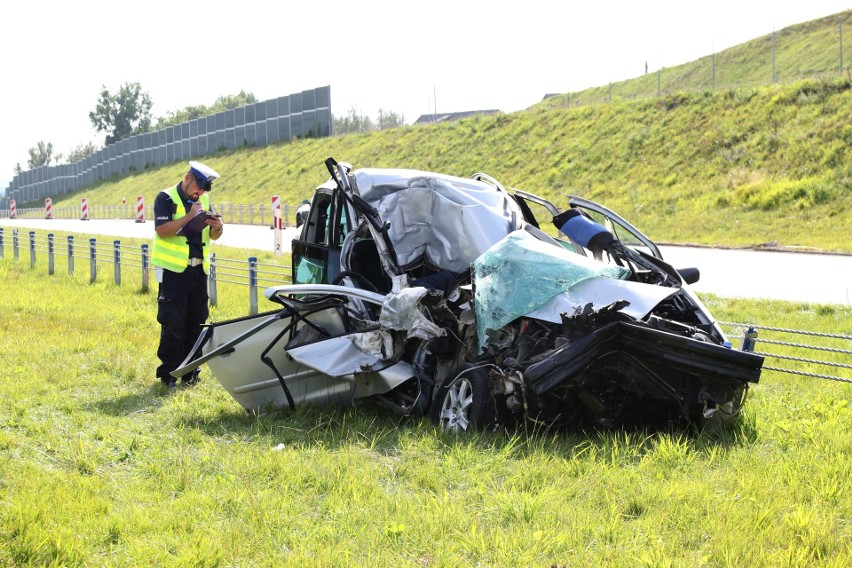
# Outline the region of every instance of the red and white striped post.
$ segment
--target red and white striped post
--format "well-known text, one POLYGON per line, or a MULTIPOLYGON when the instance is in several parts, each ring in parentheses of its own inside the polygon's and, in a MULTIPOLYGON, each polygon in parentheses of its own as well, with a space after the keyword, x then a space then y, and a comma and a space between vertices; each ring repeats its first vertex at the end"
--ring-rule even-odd
POLYGON ((16 219, 17 215, 16 206, 16 201, 11 199, 10 204, 10 219, 16 219))
POLYGON ((89 220, 89 211, 88 206, 87 199, 88 198, 85 197, 81 198, 81 220, 89 220))
POLYGON ((281 202, 279 196, 272 196, 272 211, 274 235, 274 252, 275 256, 282 256, 282 234, 283 224, 281 202))
POLYGON ((50 197, 46 197, 45 200, 45 219, 52 219, 53 217, 52 200, 50 197))
POLYGON ((143 196, 137 196, 137 200, 135 222, 137 223, 141 223, 145 222, 144 204, 144 200, 143 196))

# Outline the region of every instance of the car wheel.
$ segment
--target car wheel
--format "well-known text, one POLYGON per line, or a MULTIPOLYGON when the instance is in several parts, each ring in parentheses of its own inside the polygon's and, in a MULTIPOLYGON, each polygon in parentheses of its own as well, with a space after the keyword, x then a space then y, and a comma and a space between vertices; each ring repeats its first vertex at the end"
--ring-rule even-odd
POLYGON ((485 368, 473 367, 467 369, 461 368, 450 374, 449 378, 441 386, 434 401, 430 414, 433 421, 446 431, 455 432, 492 428, 496 422, 495 404, 491 384, 485 368))

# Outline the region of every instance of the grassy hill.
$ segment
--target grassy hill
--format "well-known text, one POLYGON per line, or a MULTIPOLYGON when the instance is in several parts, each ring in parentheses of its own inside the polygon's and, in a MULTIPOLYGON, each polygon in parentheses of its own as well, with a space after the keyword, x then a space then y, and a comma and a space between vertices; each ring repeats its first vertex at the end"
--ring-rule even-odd
MULTIPOLYGON (((270 195, 280 195, 284 203, 297 203, 328 177, 322 162, 328 155, 360 167, 405 167, 439 171, 466 177, 476 172, 486 172, 506 185, 542 195, 564 208, 567 194, 577 194, 599 201, 626 217, 657 241, 743 247, 776 243, 781 246, 852 252, 852 200, 852 81, 849 76, 814 78, 790 83, 709 91, 691 89, 689 81, 705 63, 700 60, 680 69, 682 91, 642 99, 638 95, 644 76, 629 87, 637 96, 602 104, 562 106, 556 97, 519 113, 476 117, 453 123, 418 126, 218 153, 202 158, 224 176, 210 195, 214 203, 269 203, 270 195)), ((55 205, 77 205, 82 194, 92 204, 115 204, 142 194, 150 204, 157 191, 180 180, 187 166, 182 163, 136 173, 54 200, 55 205)), ((836 15, 777 32, 797 39, 786 43, 784 58, 795 58, 800 72, 831 68, 828 62, 816 62, 813 53, 831 53, 831 27, 837 35, 836 15)), ((718 59, 737 61, 741 71, 730 71, 733 81, 747 84, 757 71, 749 53, 767 40, 762 37, 717 55, 718 59)))
MULTIPOLYGON (((674 67, 654 70, 641 76, 554 97, 542 102, 540 106, 575 106, 621 99, 645 98, 685 91, 699 91, 763 86, 773 82, 773 38, 771 33, 736 46, 674 67)), ((852 36, 852 10, 794 25, 775 32, 775 55, 774 76, 777 82, 786 83, 817 77, 836 77, 840 71, 840 49, 841 35, 838 23, 842 22, 842 36, 847 43, 852 36)), ((852 65, 852 46, 847 45, 843 55, 845 69, 852 65)))

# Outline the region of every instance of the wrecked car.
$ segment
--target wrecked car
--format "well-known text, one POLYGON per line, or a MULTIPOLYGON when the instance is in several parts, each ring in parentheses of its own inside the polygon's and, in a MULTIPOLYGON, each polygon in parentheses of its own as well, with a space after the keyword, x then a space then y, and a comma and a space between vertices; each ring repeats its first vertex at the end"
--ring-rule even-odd
POLYGON ((299 237, 292 244, 292 284, 270 287, 263 295, 277 307, 268 312, 206 325, 196 345, 197 354, 173 373, 177 378, 205 363, 220 383, 247 411, 260 412, 303 404, 349 404, 369 397, 404 415, 422 414, 448 430, 488 429, 500 424, 530 422, 569 427, 672 423, 705 426, 727 423, 740 412, 750 383, 759 381, 763 358, 734 348, 689 285, 698 279, 697 269, 675 269, 664 261, 657 246, 617 214, 591 201, 572 196, 565 212, 531 193, 505 187, 485 173, 466 178, 409 169, 356 169, 330 158, 325 162, 331 178, 317 189, 299 237))

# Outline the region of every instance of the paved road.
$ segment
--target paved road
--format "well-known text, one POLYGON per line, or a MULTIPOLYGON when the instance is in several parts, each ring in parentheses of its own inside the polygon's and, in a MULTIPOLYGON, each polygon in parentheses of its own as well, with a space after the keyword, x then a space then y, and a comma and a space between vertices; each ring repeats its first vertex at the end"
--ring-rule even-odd
MULTIPOLYGON (((828 304, 852 305, 852 256, 741 250, 730 250, 667 246, 661 248, 664 258, 676 267, 698 266, 701 272, 701 280, 693 287, 696 291, 713 293, 725 297, 765 298, 828 304)), ((46 231, 50 230, 122 237, 151 238, 153 231, 153 222, 138 223, 128 220, 94 220, 84 221, 64 219, 0 219, 0 225, 8 235, 10 229, 46 231)), ((214 245, 274 251, 274 232, 269 227, 249 225, 227 224, 224 235, 214 245)), ((289 251, 290 240, 297 234, 296 228, 286 228, 282 236, 282 250, 289 251)))

